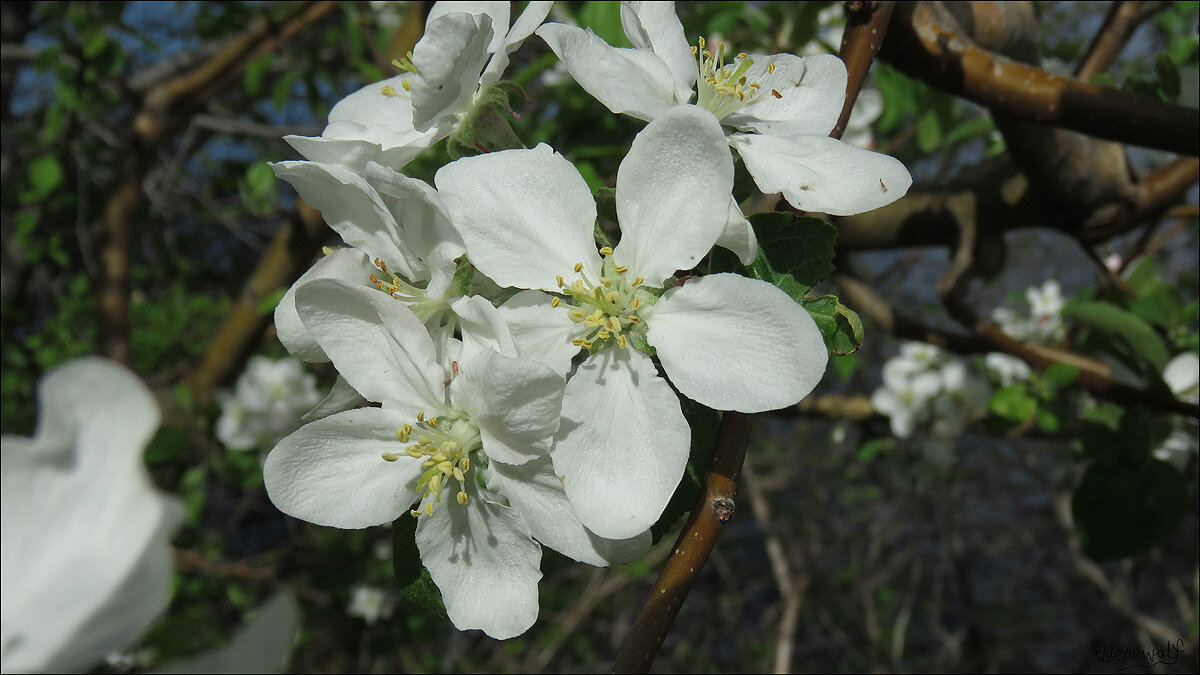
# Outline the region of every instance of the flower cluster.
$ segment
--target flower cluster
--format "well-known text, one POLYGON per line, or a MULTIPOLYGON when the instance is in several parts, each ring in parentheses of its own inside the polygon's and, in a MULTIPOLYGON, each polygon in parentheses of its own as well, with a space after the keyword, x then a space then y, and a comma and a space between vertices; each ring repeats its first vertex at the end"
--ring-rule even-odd
MULTIPOLYGON (((1015 339, 1047 344, 1061 341, 1066 334, 1061 314, 1065 303, 1058 281, 1050 278, 1041 285, 1028 288, 1024 295, 1029 308, 1029 316, 1025 317, 1009 307, 999 307, 993 310, 992 319, 1006 334, 1015 339)), ((1026 362, 1012 355, 1001 353, 990 353, 985 358, 985 366, 1003 387, 1028 380, 1033 373, 1026 362)))
POLYGON ((952 461, 954 446, 971 416, 979 413, 987 404, 989 392, 985 382, 969 371, 965 362, 935 346, 917 342, 901 344, 901 353, 883 364, 883 385, 872 394, 871 401, 875 410, 889 417, 892 434, 904 440, 922 431, 921 448, 926 458, 936 465, 945 465, 952 461))
MULTIPOLYGON (((1173 422, 1174 428, 1170 434, 1153 453, 1156 458, 1172 463, 1182 471, 1192 456, 1200 452, 1200 441, 1195 420, 1187 420, 1177 416, 1173 422)), ((1173 358, 1164 368, 1163 378, 1173 394, 1183 400, 1195 403, 1200 402, 1200 359, 1193 352, 1184 352, 1173 358)))
POLYGON ((734 147, 765 192, 782 192, 801 209, 856 214, 899 199, 912 181, 899 161, 827 138, 844 100, 846 71, 836 56, 726 55, 725 45, 689 47, 671 3, 622 3, 622 22, 635 50, 615 50, 588 31, 543 21, 550 3, 531 2, 509 28, 508 3, 437 3, 428 17, 425 34, 396 77, 363 88, 335 105, 322 137, 288 140, 307 160, 276 163, 275 169, 341 236, 347 246, 327 252, 283 297, 274 315, 280 340, 299 359, 333 362, 340 380, 311 422, 280 441, 265 460, 264 479, 271 499, 285 513, 323 526, 359 528, 416 517, 415 544, 454 624, 503 639, 523 633, 536 619, 542 545, 596 566, 639 558, 684 472, 693 439, 679 395, 720 411, 760 412, 796 404, 821 380, 829 356, 821 332, 805 308, 773 284, 732 273, 687 275, 718 244, 751 261, 758 252, 754 232, 733 198, 734 147), (619 165, 614 195, 620 243, 596 241, 597 203, 581 174, 562 154, 544 144, 528 149, 483 133, 510 52, 534 32, 547 42, 578 81, 612 110, 648 121, 619 165), (399 172, 405 163, 441 138, 486 152, 442 165, 432 185, 399 172))
POLYGON ((221 392, 217 397, 223 411, 217 423, 216 434, 219 440, 227 446, 234 449, 269 448, 301 425, 301 417, 319 403, 320 397, 317 392, 315 375, 305 373, 300 361, 290 358, 275 361, 261 356, 255 356, 250 359, 233 392, 221 392))

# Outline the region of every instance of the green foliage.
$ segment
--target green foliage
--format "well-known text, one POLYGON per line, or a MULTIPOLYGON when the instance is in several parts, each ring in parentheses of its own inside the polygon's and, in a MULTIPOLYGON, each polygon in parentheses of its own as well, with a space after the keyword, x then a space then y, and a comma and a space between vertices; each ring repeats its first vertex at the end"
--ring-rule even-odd
POLYGON ((444 617, 446 613, 441 593, 423 565, 415 541, 415 535, 418 519, 412 515, 406 514, 394 521, 392 527, 392 562, 393 572, 403 598, 412 605, 422 609, 434 611, 444 617))
POLYGON ((1143 554, 1162 543, 1174 533, 1186 514, 1188 499, 1187 483, 1178 470, 1163 461, 1150 457, 1140 464, 1117 464, 1097 462, 1088 467, 1072 500, 1072 511, 1076 533, 1087 556, 1100 561, 1114 560, 1143 554))

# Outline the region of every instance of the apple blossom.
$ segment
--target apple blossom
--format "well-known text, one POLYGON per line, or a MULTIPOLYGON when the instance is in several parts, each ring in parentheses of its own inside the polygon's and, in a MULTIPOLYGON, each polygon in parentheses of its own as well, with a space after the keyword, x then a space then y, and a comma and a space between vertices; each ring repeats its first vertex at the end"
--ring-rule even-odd
POLYGON ((233 392, 222 392, 217 396, 222 408, 222 414, 218 421, 216 432, 218 439, 227 446, 239 449, 273 446, 277 441, 301 426, 301 416, 319 403, 321 398, 316 391, 316 376, 304 372, 299 360, 287 358, 276 361, 262 356, 255 356, 250 359, 233 392))
POLYGON ((834 55, 813 56, 741 54, 727 58, 726 46, 719 42, 710 53, 702 37, 694 48, 689 45, 671 2, 621 2, 621 21, 633 49, 613 48, 589 30, 557 23, 545 23, 536 32, 556 53, 579 84, 612 111, 651 121, 696 97, 695 104, 713 115, 726 130, 728 144, 737 150, 762 193, 780 193, 797 209, 848 216, 871 210, 900 199, 912 184, 908 171, 897 159, 862 149, 829 137, 844 104, 847 76, 844 64, 834 55))
POLYGON ((552 461, 582 522, 602 537, 624 538, 648 528, 659 517, 682 474, 689 452, 690 433, 677 399, 644 351, 654 350, 679 392, 711 408, 749 412, 778 409, 795 403, 810 392, 823 374, 829 353, 811 316, 788 295, 769 283, 730 274, 711 275, 662 292, 676 270, 692 268, 708 253, 725 226, 733 164, 719 125, 711 114, 692 106, 678 106, 663 113, 639 133, 618 171, 615 200, 622 237, 616 248, 597 250, 592 236, 597 207, 582 177, 567 160, 543 144, 531 150, 509 150, 461 159, 441 168, 434 179, 475 266, 499 285, 560 293, 551 302, 561 318, 547 332, 558 331, 558 341, 592 353, 568 380, 563 403, 564 426, 556 438, 552 461))
POLYGON ((102 661, 107 654, 127 649, 165 608, 170 597, 173 560, 169 540, 183 518, 182 504, 153 487, 142 462, 144 448, 160 422, 159 408, 148 388, 126 369, 103 359, 85 356, 46 374, 39 387, 40 415, 36 436, 32 439, 3 435, 1 443, 3 499, 0 503, 3 578, 0 653, 4 671, 83 671, 102 661))
POLYGON ((543 22, 552 2, 531 2, 510 27, 510 4, 506 2, 437 2, 427 17, 424 35, 401 65, 403 74, 367 85, 343 99, 331 110, 328 125, 319 137, 285 136, 285 140, 307 159, 323 163, 341 164, 359 171, 371 160, 398 170, 429 147, 471 123, 484 107, 496 104, 500 97, 492 89, 509 64, 509 56, 543 22))
POLYGON ((270 499, 285 513, 321 525, 355 529, 385 523, 409 514, 419 518, 415 539, 422 561, 442 593, 451 620, 461 629, 480 628, 499 640, 521 634, 536 620, 541 542, 577 560, 599 565, 628 560, 644 552, 650 536, 642 531, 621 542, 595 537, 575 518, 546 454, 559 424, 564 379, 543 363, 513 357, 512 342, 494 307, 481 298, 460 298, 457 310, 464 317, 462 342, 443 335, 440 349, 415 313, 379 292, 333 279, 317 279, 298 288, 296 295, 298 313, 309 331, 343 376, 365 399, 383 404, 338 413, 310 423, 281 441, 265 460, 264 478, 270 499))

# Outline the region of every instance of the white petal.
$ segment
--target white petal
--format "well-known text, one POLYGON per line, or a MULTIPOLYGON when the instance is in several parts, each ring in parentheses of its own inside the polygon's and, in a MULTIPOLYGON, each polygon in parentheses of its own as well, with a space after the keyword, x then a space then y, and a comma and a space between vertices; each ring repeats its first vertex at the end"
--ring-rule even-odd
POLYGON ((501 314, 487 299, 480 296, 458 298, 451 306, 453 311, 458 315, 462 337, 462 346, 459 358, 464 360, 480 352, 493 351, 509 357, 517 357, 518 355, 511 333, 501 314))
POLYGON ((743 214, 735 199, 731 195, 726 223, 716 244, 733 252, 743 265, 750 265, 757 258, 758 246, 756 236, 750 222, 743 214))
POLYGON ((622 236, 613 256, 617 263, 628 266, 631 276, 643 276, 648 284, 657 286, 677 270, 693 268, 716 242, 726 224, 733 177, 733 162, 720 126, 713 114, 694 106, 677 106, 639 131, 618 171, 616 194, 616 208, 622 236))
POLYGON ((420 267, 415 255, 399 237, 400 231, 394 217, 376 191, 361 175, 341 165, 311 162, 290 161, 272 164, 276 175, 292 184, 305 202, 321 212, 327 223, 350 245, 363 251, 371 258, 381 258, 395 271, 413 280, 420 267))
POLYGON ((389 168, 369 162, 365 168, 365 176, 394 217, 400 231, 398 236, 418 260, 414 261, 413 268, 420 267, 412 281, 427 279, 426 296, 439 297, 448 290, 457 267, 456 260, 466 252, 461 238, 451 224, 449 214, 435 190, 423 181, 405 176, 389 168))
POLYGON ((621 2, 620 13, 623 30, 633 46, 638 49, 651 51, 664 61, 673 76, 675 103, 686 103, 692 95, 697 76, 697 60, 692 54, 681 23, 676 15, 674 2, 637 2, 621 2))
POLYGON ((559 478, 555 475, 550 457, 546 456, 519 466, 497 462, 490 463, 486 472, 487 487, 503 496, 529 525, 533 537, 541 543, 575 560, 598 566, 626 563, 640 558, 649 548, 652 539, 649 530, 626 540, 604 539, 587 530, 575 514, 559 478))
POLYGON ((454 407, 468 413, 480 429, 485 453, 492 459, 513 464, 519 464, 548 453, 555 433, 559 427, 564 384, 563 379, 545 365, 534 361, 506 357, 488 350, 460 362, 460 373, 449 386, 454 407))
POLYGON ((285 136, 284 140, 308 160, 322 163, 339 164, 360 172, 368 161, 374 161, 396 169, 401 169, 444 135, 436 128, 424 133, 413 131, 411 136, 399 136, 378 128, 356 128, 342 133, 348 138, 322 137, 309 137, 294 135, 285 136))
POLYGON ((275 506, 288 515, 320 525, 344 528, 361 528, 387 523, 407 513, 418 496, 416 482, 422 470, 420 461, 404 454, 404 445, 396 438, 396 430, 413 419, 397 411, 380 408, 361 408, 336 414, 308 424, 280 441, 269 454, 263 468, 264 481, 268 494, 275 506), (384 461, 382 453, 394 453, 402 455, 394 462, 384 461))
POLYGON ((657 373, 650 357, 633 349, 612 349, 590 356, 571 377, 564 392, 562 422, 552 452, 553 465, 582 524, 599 536, 616 540, 638 536, 656 522, 681 479, 689 454, 691 432, 674 391, 657 373))
POLYGON ((759 188, 766 194, 782 192, 786 200, 798 209, 835 215, 852 215, 872 210, 893 202, 903 196, 911 185, 912 179, 904 165, 893 157, 861 149, 825 136, 804 136, 791 140, 768 136, 734 134, 729 141, 738 151, 759 188))
POLYGON ((657 55, 646 51, 611 47, 591 31, 558 23, 547 23, 538 28, 536 34, 543 38, 580 85, 614 113, 624 113, 649 122, 676 104, 674 80, 669 67, 657 55))
POLYGON ((557 289, 556 275, 574 279, 573 266, 580 261, 593 281, 599 277, 600 259, 592 236, 597 207, 586 183, 572 164, 544 143, 535 148, 499 151, 460 159, 441 168, 436 174, 435 184, 465 243, 470 262, 500 286, 540 289, 557 289))
POLYGON ((319 279, 303 286, 297 292, 297 309, 305 324, 342 375, 367 400, 389 404, 409 414, 422 410, 430 413, 444 405, 444 373, 437 361, 434 345, 422 323, 407 307, 382 292, 329 279, 319 279))
MULTIPOLYGON (((501 78, 509 63, 509 55, 519 47, 538 27, 545 19, 554 2, 536 0, 528 3, 507 34, 503 36, 503 46, 496 50, 480 78, 480 88, 488 88, 501 78)), ((500 24, 494 21, 494 27, 508 24, 500 24)))
POLYGON ((314 421, 341 412, 359 407, 368 402, 339 374, 328 394, 312 409, 303 415, 300 419, 305 423, 314 421))
POLYGON ((648 328, 647 339, 655 348, 669 378, 683 394, 711 408, 752 413, 782 408, 797 403, 817 385, 824 373, 829 353, 818 328, 808 312, 783 291, 768 283, 731 274, 718 274, 692 280, 668 291, 645 318, 648 328))
POLYGON ((762 85, 760 100, 722 119, 723 123, 741 129, 768 135, 789 138, 805 135, 827 136, 836 124, 845 101, 847 82, 847 73, 844 63, 835 55, 825 54, 803 57, 787 54, 767 55, 751 54, 754 63, 744 74, 749 82, 758 82, 762 85), (767 72, 771 65, 773 72, 767 72))
POLYGON ((501 0, 484 1, 474 0, 464 1, 444 1, 436 2, 426 18, 426 31, 428 31, 435 20, 448 14, 457 13, 464 13, 472 15, 488 15, 494 32, 492 40, 487 46, 488 53, 496 52, 501 48, 510 23, 510 4, 501 0))
POLYGON ((320 278, 331 278, 366 286, 370 275, 377 270, 369 261, 366 254, 355 248, 342 248, 332 251, 319 260, 307 271, 285 292, 275 310, 274 319, 278 338, 292 355, 309 362, 328 362, 329 358, 320 347, 310 332, 305 328, 296 311, 295 293, 300 286, 320 278))
POLYGON ((443 116, 466 111, 477 88, 480 75, 489 55, 489 45, 494 36, 491 17, 486 14, 475 15, 456 12, 435 18, 427 23, 425 34, 413 49, 412 61, 420 76, 412 81, 413 126, 419 131, 426 131, 443 116))
POLYGON ((300 626, 300 608, 295 596, 287 592, 279 592, 259 609, 253 619, 241 626, 226 645, 160 668, 154 672, 206 675, 245 673, 269 673, 284 672, 300 626))
POLYGON ((472 481, 468 481, 469 502, 465 506, 449 501, 436 506, 432 516, 420 516, 416 532, 416 542, 422 562, 439 588, 450 619, 458 630, 480 629, 495 639, 507 639, 524 633, 535 621, 539 613, 537 585, 540 579, 541 548, 531 537, 528 525, 513 509, 489 501, 480 496, 472 481))
POLYGON ((580 326, 569 319, 567 306, 551 307, 551 296, 540 291, 528 290, 516 294, 497 308, 500 315, 508 326, 517 349, 517 356, 539 361, 547 365, 565 379, 570 371, 571 361, 581 348, 571 343, 571 339, 578 336, 580 326))
POLYGON ((1188 396, 1195 397, 1195 390, 1200 383, 1200 359, 1193 352, 1183 352, 1170 360, 1166 365, 1163 372, 1163 378, 1170 389, 1176 396, 1184 397, 1188 396))

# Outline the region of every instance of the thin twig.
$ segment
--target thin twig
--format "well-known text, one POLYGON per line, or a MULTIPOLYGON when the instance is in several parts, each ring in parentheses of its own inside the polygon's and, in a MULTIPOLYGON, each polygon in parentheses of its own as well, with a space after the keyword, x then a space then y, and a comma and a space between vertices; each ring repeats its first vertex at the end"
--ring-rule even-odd
POLYGON ((840 48, 840 57, 846 66, 848 74, 846 98, 839 118, 830 136, 838 139, 842 137, 862 86, 883 40, 895 3, 890 1, 873 2, 847 2, 847 23, 840 48))
POLYGON ((725 412, 719 428, 714 456, 704 479, 703 489, 660 574, 618 654, 611 671, 615 673, 643 673, 649 670, 687 595, 714 547, 722 525, 732 517, 738 479, 745 455, 749 431, 749 415, 736 412, 725 412))
POLYGON ((1096 75, 1105 71, 1123 48, 1142 19, 1141 7, 1146 3, 1140 0, 1121 1, 1117 0, 1111 6, 1101 27, 1095 35, 1086 55, 1079 65, 1074 74, 1075 79, 1086 82, 1096 75))

